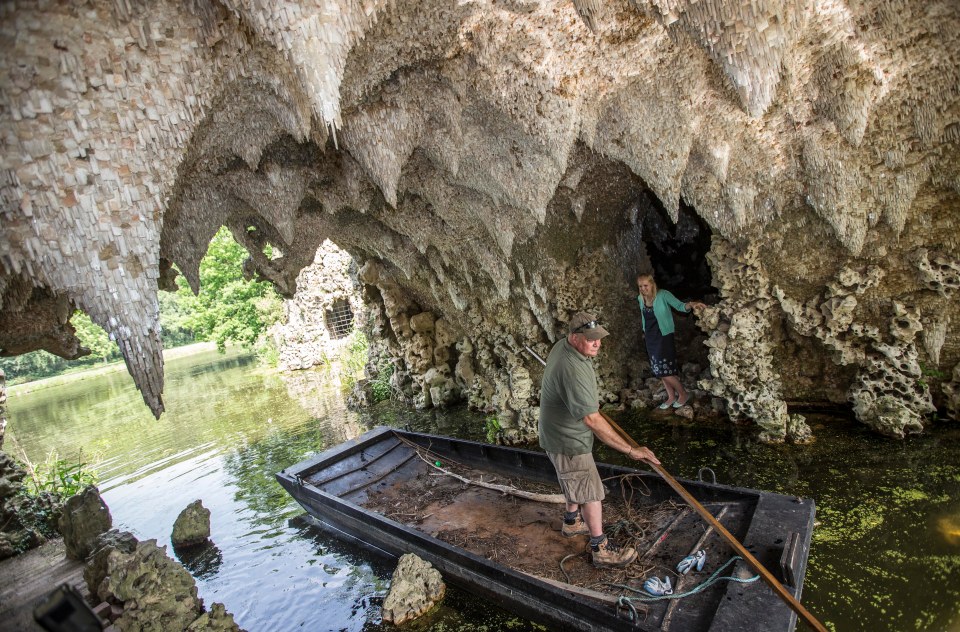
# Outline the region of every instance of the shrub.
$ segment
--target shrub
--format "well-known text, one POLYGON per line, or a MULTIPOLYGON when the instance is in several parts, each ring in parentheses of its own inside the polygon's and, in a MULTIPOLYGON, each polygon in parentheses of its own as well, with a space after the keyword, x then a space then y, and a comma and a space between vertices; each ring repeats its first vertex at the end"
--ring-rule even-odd
POLYGON ((502 427, 497 416, 490 416, 485 419, 486 435, 488 443, 497 443, 502 431, 502 427))
POLYGON ((30 494, 39 497, 44 491, 66 499, 79 493, 89 485, 97 483, 97 476, 92 467, 82 461, 82 449, 76 462, 68 461, 60 458, 56 451, 51 452, 42 466, 36 467, 28 463, 27 469, 30 474, 34 489, 30 494))
POLYGON ((368 382, 372 398, 375 403, 390 399, 392 395, 392 387, 390 383, 390 379, 393 374, 394 368, 392 363, 387 363, 380 366, 377 376, 368 382))

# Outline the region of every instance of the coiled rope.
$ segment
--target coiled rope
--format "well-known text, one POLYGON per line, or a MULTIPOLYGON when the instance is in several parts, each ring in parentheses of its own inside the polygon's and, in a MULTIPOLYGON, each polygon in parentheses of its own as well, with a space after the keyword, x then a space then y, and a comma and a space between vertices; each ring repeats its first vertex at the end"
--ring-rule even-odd
POLYGON ((742 578, 730 576, 719 576, 723 571, 732 564, 743 559, 739 556, 734 556, 721 566, 704 581, 685 592, 659 596, 646 595, 641 589, 630 586, 619 584, 607 583, 608 586, 637 593, 644 593, 637 596, 620 595, 617 605, 618 610, 624 607, 630 611, 630 620, 634 621, 639 616, 632 602, 654 602, 664 600, 681 599, 701 592, 713 584, 720 581, 729 581, 746 584, 754 582, 760 578, 758 574, 748 578, 742 578))

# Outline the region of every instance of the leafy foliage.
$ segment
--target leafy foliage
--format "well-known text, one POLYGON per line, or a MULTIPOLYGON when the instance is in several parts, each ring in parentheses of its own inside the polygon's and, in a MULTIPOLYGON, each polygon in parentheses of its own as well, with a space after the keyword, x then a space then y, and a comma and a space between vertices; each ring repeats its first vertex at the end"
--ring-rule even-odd
POLYGON ((41 350, 17 356, 6 358, 0 358, 0 367, 6 374, 8 384, 12 385, 63 373, 70 365, 69 361, 41 350))
POLYGON ((33 485, 32 495, 39 496, 44 492, 48 492, 66 499, 78 494, 89 485, 97 483, 97 475, 93 468, 82 460, 82 449, 78 454, 76 462, 60 458, 56 451, 51 452, 44 463, 37 467, 28 465, 33 485))
POLYGON ((247 281, 243 274, 243 263, 247 256, 246 250, 236 242, 226 228, 221 228, 210 243, 208 251, 200 266, 200 293, 195 297, 187 286, 181 286, 177 293, 184 308, 185 315, 180 322, 183 327, 193 331, 197 340, 208 340, 216 342, 218 349, 223 350, 229 340, 247 347, 253 347, 261 335, 273 324, 282 318, 282 299, 267 281, 247 281))
POLYGON ((95 362, 107 362, 119 360, 122 356, 117 346, 100 326, 96 324, 84 313, 80 311, 75 311, 70 321, 76 330, 76 334, 83 346, 89 348, 91 352, 89 358, 95 362))
MULTIPOLYGON (((16 519, 19 524, 26 529, 40 535, 44 539, 50 539, 59 536, 58 523, 62 511, 65 498, 46 492, 35 495, 23 494, 18 498, 16 519)), ((14 550, 19 554, 39 544, 43 541, 38 540, 34 534, 26 533, 24 537, 15 538, 14 550)))
POLYGON ((161 339, 165 350, 195 342, 195 335, 188 322, 190 313, 179 293, 160 291, 158 296, 161 330, 161 339))
POLYGON ((348 340, 342 349, 339 357, 345 376, 344 384, 349 388, 352 387, 356 380, 356 376, 361 374, 368 360, 368 352, 369 348, 368 341, 364 333, 359 329, 353 329, 348 340))
POLYGON ((497 416, 489 416, 485 418, 486 438, 488 443, 497 443, 502 431, 502 427, 497 416))
POLYGON ((380 367, 376 377, 372 378, 368 384, 374 403, 380 402, 390 399, 392 394, 392 388, 390 381, 394 368, 393 364, 387 363, 380 367))
POLYGON ((20 553, 40 545, 43 541, 58 536, 58 523, 66 500, 80 493, 88 486, 97 482, 97 476, 92 467, 82 461, 82 449, 78 454, 77 462, 60 459, 55 450, 50 453, 42 466, 35 466, 21 449, 22 462, 17 462, 28 474, 27 484, 18 487, 13 502, 8 505, 13 511, 4 525, 5 536, 15 552, 20 553))

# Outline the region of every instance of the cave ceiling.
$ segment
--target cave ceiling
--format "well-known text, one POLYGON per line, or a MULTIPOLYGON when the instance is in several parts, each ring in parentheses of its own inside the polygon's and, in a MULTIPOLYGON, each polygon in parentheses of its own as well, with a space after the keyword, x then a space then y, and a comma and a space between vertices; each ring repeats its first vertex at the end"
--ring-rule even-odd
MULTIPOLYGON (((653 0, 503 1, 317 0, 310 2, 89 0, 85 2, 6 2, 0 5, 0 143, 0 354, 43 349, 71 358, 81 353, 68 321, 73 308, 81 309, 115 338, 149 408, 161 415, 163 383, 157 291, 173 287, 176 268, 196 291, 199 262, 218 227, 227 226, 251 253, 250 271, 292 297, 298 274, 326 238, 379 271, 369 278, 402 292, 408 302, 447 320, 460 337, 484 336, 507 374, 526 343, 555 341, 573 310, 592 308, 625 335, 621 350, 611 349, 606 374, 613 385, 613 367, 637 351, 633 276, 652 267, 648 215, 681 231, 687 213, 712 237, 719 320, 735 324, 734 311, 749 306, 766 323, 750 329, 753 340, 784 328, 856 373, 908 375, 933 356, 946 372, 960 361, 957 309, 952 300, 960 271, 960 5, 952 1, 653 0), (897 316, 920 325, 894 331, 897 316), (262 254, 267 243, 283 254, 273 260, 262 254)), ((930 395, 894 393, 915 414, 929 413, 930 395)), ((881 390, 900 387, 888 382, 862 397, 878 418, 881 390)), ((738 377, 713 391, 731 403, 738 377)), ((737 364, 731 355, 710 362, 737 364)), ((773 368, 789 381, 789 367, 773 368)))

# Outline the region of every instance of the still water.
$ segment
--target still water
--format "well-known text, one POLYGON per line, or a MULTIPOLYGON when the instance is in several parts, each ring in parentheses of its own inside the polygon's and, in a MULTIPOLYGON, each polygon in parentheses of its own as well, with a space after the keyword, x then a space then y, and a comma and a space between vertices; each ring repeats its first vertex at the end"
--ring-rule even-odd
MULTIPOLYGON (((483 441, 483 415, 466 411, 415 413, 386 404, 360 414, 346 410, 342 385, 326 372, 300 372, 284 375, 258 367, 251 356, 232 350, 224 355, 212 352, 166 361, 165 413, 158 422, 149 413, 128 375, 122 371, 46 388, 28 384, 10 389, 6 451, 41 464, 53 449, 62 457, 97 464, 101 491, 117 527, 168 547, 173 522, 184 507, 199 498, 210 511, 213 547, 195 558, 181 560, 194 574, 204 603, 223 602, 241 627, 251 632, 306 630, 387 630, 379 615, 394 563, 346 546, 321 531, 273 479, 274 472, 382 423, 483 441)), ((937 424, 925 435, 902 442, 878 438, 847 419, 808 418, 819 441, 810 446, 765 446, 731 428, 699 428, 622 415, 619 423, 655 451, 668 470, 677 477, 695 478, 700 467, 712 468, 719 482, 815 498, 819 515, 803 595, 803 604, 832 630, 926 630, 960 632, 960 425, 937 424)), ((405 629, 454 631, 543 630, 459 591, 451 590, 440 609, 405 629)), ((619 454, 598 448, 601 460, 622 463, 619 454)))

